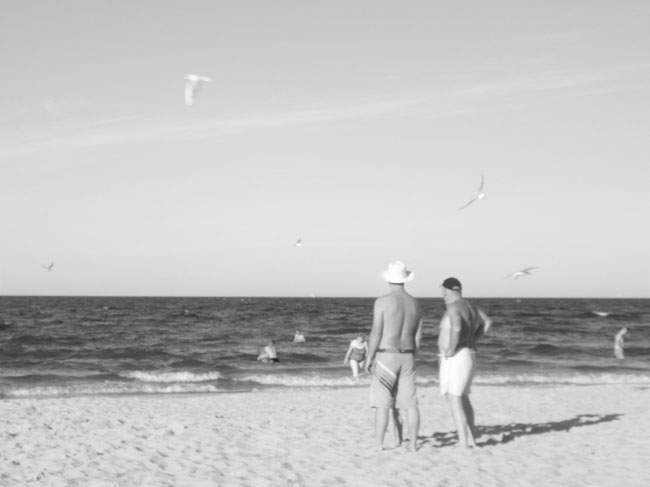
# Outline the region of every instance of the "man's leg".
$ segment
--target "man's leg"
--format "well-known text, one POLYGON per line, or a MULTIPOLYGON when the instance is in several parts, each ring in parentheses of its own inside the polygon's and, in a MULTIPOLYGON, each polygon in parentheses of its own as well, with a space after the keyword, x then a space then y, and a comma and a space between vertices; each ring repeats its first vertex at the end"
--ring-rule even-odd
POLYGON ((453 419, 456 427, 460 445, 466 447, 475 446, 474 438, 469 428, 466 415, 463 407, 462 396, 458 396, 450 394, 447 394, 447 400, 450 407, 453 419))
POLYGON ((375 444, 376 450, 381 451, 383 447, 384 438, 388 422, 389 414, 389 408, 384 408, 376 407, 375 420, 375 444))
POLYGON ((407 416, 409 431, 410 443, 410 447, 413 452, 417 451, 417 441, 419 429, 420 419, 420 415, 418 406, 414 406, 407 410, 407 416))
POLYGON ((391 428, 392 433, 394 442, 396 446, 400 445, 403 440, 403 426, 402 424, 399 409, 394 408, 389 411, 389 424, 391 428))
POLYGON ((462 395, 462 403, 465 414, 467 421, 468 428, 472 438, 476 438, 475 420, 474 411, 470 400, 469 395, 462 395))

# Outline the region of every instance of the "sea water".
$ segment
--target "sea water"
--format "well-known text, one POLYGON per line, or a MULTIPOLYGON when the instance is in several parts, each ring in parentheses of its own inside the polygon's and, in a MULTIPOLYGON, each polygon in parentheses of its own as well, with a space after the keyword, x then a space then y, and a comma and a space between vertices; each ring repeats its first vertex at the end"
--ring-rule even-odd
MULTIPOLYGON (((366 387, 370 380, 366 374, 355 381, 343 360, 351 340, 359 333, 369 333, 372 320, 373 298, 250 298, 32 297, 0 297, 0 395, 4 397, 57 396, 100 394, 197 393, 243 392, 271 388, 293 388, 366 387), (280 363, 265 364, 255 361, 260 350, 271 339, 276 342, 280 363), (291 342, 297 328, 306 335, 306 343, 291 342)), ((493 329, 478 345, 478 367, 475 383, 498 385, 600 384, 619 383, 650 384, 650 299, 470 299, 494 317, 493 329), (624 361, 613 356, 613 337, 623 326, 628 327, 624 361)), ((440 299, 421 299, 425 313, 422 348, 417 357, 419 384, 437 383, 436 341, 444 305, 440 299)))

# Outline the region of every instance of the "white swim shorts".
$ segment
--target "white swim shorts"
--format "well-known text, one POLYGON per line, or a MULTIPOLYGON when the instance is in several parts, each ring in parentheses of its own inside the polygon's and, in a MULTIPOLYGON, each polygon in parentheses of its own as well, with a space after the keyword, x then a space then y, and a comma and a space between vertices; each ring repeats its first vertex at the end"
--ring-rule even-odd
POLYGON ((471 393, 471 384, 474 376, 475 360, 475 351, 468 348, 461 348, 454 356, 442 359, 439 366, 439 372, 440 390, 441 394, 450 394, 458 396, 467 395, 471 393))

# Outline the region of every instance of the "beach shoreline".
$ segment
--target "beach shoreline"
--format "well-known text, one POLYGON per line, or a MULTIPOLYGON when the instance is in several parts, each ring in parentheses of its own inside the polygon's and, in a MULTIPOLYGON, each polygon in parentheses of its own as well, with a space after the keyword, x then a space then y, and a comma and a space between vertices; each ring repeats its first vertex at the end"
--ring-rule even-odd
POLYGON ((32 485, 75 486, 168 485, 172 486, 247 485, 476 485, 558 485, 641 486, 650 482, 650 471, 644 460, 650 429, 646 406, 650 401, 650 387, 636 385, 559 385, 552 387, 473 386, 472 398, 476 411, 480 448, 469 450, 457 448, 453 424, 444 399, 435 387, 419 387, 418 395, 422 416, 419 451, 411 454, 404 445, 379 451, 373 451, 372 412, 367 403, 368 391, 366 387, 337 389, 280 389, 241 393, 63 397, 55 398, 14 398, 0 400, 0 483, 4 486, 32 485))

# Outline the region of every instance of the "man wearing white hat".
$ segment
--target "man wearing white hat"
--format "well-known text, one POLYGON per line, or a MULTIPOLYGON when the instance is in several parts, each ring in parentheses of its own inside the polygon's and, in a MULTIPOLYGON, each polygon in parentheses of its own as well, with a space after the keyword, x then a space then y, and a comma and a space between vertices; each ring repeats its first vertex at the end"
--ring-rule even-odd
POLYGON ((417 300, 405 291, 403 284, 413 279, 414 274, 407 270, 404 263, 398 261, 390 264, 387 270, 380 275, 389 284, 390 292, 375 301, 372 330, 369 339, 369 352, 365 370, 373 373, 370 394, 370 406, 376 409, 375 416, 375 433, 376 449, 382 450, 384 438, 391 408, 406 409, 409 429, 411 450, 416 451, 420 418, 415 383, 415 353, 420 347, 422 328, 422 309, 417 300))

